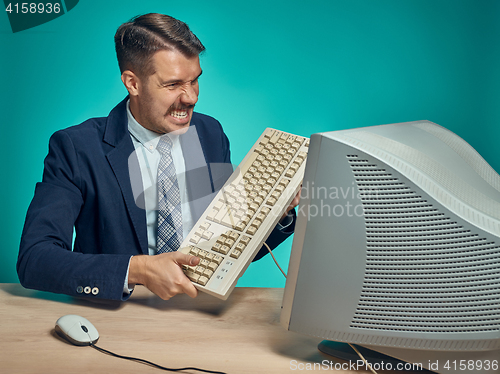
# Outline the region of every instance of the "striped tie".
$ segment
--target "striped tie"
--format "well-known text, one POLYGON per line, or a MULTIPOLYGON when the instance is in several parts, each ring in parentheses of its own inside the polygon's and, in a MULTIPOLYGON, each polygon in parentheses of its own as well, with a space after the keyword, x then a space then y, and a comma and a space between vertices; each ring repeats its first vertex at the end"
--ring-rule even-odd
POLYGON ((171 154, 172 144, 172 140, 167 136, 163 136, 158 143, 157 149, 160 153, 161 157, 158 168, 158 177, 157 181, 158 189, 158 217, 157 240, 157 254, 168 252, 178 251, 182 238, 182 216, 180 194, 175 168, 171 154))

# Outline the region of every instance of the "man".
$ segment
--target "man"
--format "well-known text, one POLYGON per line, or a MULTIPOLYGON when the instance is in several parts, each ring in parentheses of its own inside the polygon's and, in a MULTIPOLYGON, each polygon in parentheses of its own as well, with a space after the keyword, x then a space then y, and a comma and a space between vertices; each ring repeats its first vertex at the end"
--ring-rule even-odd
MULTIPOLYGON (((37 184, 34 197, 28 211, 22 237, 17 267, 20 280, 24 287, 78 296, 126 300, 135 284, 142 284, 165 300, 183 292, 194 298, 198 292, 181 270, 182 264, 197 265, 200 258, 176 252, 182 239, 205 210, 214 195, 231 173, 232 169, 212 165, 230 165, 229 142, 220 125, 215 119, 192 111, 198 99, 200 70, 199 55, 205 48, 185 23, 165 15, 146 14, 120 26, 115 36, 115 44, 122 80, 129 94, 106 118, 95 118, 56 133, 51 137, 42 182, 37 184), (172 190, 167 193, 158 193, 159 211, 147 203, 146 185, 169 171, 172 190), (159 227, 166 226, 167 238, 157 232, 159 227), (72 251, 73 229, 76 233, 72 251), (137 193, 138 184, 144 193, 137 193), (162 150, 166 143, 169 151, 162 150)), ((295 214, 292 205, 266 242, 272 249, 293 232, 295 214)))

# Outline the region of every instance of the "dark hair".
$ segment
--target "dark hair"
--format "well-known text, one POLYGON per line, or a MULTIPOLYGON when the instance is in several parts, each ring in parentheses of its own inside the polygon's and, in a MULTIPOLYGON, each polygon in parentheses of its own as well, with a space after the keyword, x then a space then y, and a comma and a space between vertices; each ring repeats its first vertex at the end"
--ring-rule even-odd
POLYGON ((154 68, 151 63, 153 55, 160 50, 176 50, 188 57, 193 57, 203 52, 205 48, 201 42, 185 23, 167 15, 155 13, 151 13, 132 18, 129 22, 122 24, 118 29, 115 35, 115 47, 118 61, 121 73, 126 70, 130 70, 142 77, 146 77, 154 73, 154 68))

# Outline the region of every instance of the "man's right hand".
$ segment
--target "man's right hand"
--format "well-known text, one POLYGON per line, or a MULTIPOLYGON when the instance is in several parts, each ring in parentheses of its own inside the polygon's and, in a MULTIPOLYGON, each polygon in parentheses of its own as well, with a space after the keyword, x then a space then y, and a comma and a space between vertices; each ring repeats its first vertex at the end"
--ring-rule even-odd
POLYGON ((144 255, 133 256, 130 262, 128 284, 142 284, 162 299, 167 300, 178 294, 184 293, 193 298, 197 296, 197 290, 191 282, 185 275, 182 270, 182 265, 196 266, 201 260, 197 257, 179 252, 170 252, 152 256, 144 255))

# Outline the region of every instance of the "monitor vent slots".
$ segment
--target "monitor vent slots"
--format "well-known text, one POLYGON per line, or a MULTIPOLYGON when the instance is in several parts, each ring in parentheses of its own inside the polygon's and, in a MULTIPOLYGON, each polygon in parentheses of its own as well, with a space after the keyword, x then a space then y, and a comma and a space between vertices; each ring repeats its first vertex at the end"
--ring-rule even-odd
POLYGON ((420 196, 413 187, 409 187, 405 183, 372 160, 362 159, 356 155, 348 155, 347 158, 357 184, 363 208, 366 228, 367 254, 364 283, 357 309, 351 321, 351 328, 387 331, 452 333, 498 331, 500 327, 500 311, 498 301, 500 297, 500 245, 463 227, 420 196))

